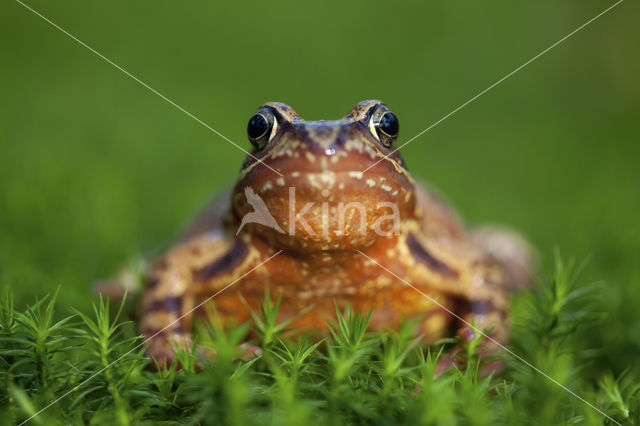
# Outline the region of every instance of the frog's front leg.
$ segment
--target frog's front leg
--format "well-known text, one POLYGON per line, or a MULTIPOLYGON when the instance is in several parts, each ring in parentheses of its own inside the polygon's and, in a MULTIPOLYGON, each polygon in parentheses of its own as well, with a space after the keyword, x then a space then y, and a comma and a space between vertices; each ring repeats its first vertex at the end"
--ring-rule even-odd
POLYGON ((442 302, 438 305, 442 310, 441 315, 449 321, 443 321, 450 333, 456 333, 461 343, 444 355, 440 362, 440 371, 457 364, 457 360, 466 342, 482 335, 482 344, 479 350, 482 355, 493 353, 498 346, 506 343, 509 326, 508 315, 508 293, 509 289, 505 274, 500 264, 492 256, 463 240, 459 241, 445 240, 409 234, 406 239, 406 251, 410 264, 405 268, 412 278, 407 281, 412 283, 416 289, 425 289, 421 292, 424 297, 429 297, 429 288, 442 302))
POLYGON ((508 342, 510 323, 508 312, 509 293, 510 289, 508 277, 500 264, 490 256, 484 254, 472 262, 469 275, 469 283, 466 296, 458 305, 455 313, 457 317, 457 336, 460 342, 439 360, 439 370, 443 371, 453 366, 465 365, 467 361, 467 352, 464 347, 474 340, 478 339, 480 344, 475 347, 475 354, 481 358, 480 368, 484 375, 501 370, 504 362, 495 357, 508 342))
POLYGON ((147 276, 147 283, 142 298, 139 310, 139 327, 148 344, 147 355, 155 359, 160 366, 173 362, 175 342, 183 348, 191 345, 191 332, 192 316, 198 305, 229 283, 247 260, 246 245, 240 238, 233 239, 218 230, 193 237, 175 247, 151 264, 147 276), (203 271, 210 275, 205 285, 199 278, 203 271))

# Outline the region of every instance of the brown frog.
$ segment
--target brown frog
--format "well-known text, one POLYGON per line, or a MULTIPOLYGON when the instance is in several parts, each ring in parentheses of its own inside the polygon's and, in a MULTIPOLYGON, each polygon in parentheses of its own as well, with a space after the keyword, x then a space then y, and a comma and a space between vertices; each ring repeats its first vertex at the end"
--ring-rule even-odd
POLYGON ((504 341, 508 327, 508 291, 527 281, 530 255, 525 242, 515 234, 499 230, 468 231, 453 210, 424 185, 415 182, 394 146, 399 131, 398 118, 381 101, 371 100, 358 103, 345 118, 335 121, 305 121, 290 107, 281 103, 266 103, 249 119, 248 136, 255 149, 245 160, 235 186, 198 217, 181 240, 149 266, 139 311, 139 328, 149 340, 148 353, 161 363, 172 360, 171 344, 189 341, 193 314, 202 314, 206 305, 213 305, 224 322, 242 322, 249 319, 249 307, 256 310, 267 289, 281 298, 280 318, 297 317, 291 326, 322 332, 335 314, 335 304, 342 308, 348 304, 358 311, 372 311, 371 324, 372 329, 392 329, 408 319, 418 318, 425 340, 432 341, 451 334, 466 325, 450 313, 491 331, 493 339, 504 341))

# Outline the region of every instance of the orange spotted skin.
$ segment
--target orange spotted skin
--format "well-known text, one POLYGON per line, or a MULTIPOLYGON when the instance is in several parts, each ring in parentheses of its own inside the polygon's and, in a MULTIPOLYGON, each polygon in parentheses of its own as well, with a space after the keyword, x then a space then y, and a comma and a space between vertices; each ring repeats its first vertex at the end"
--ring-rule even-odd
MULTIPOLYGON (((282 295, 280 318, 299 315, 293 325, 321 333, 327 330, 326 322, 335 316, 335 303, 341 308, 348 304, 361 311, 373 310, 371 325, 373 329, 392 329, 408 319, 418 318, 426 340, 432 341, 454 333, 462 325, 445 308, 468 320, 474 319, 479 327, 492 327, 495 338, 504 339, 507 326, 508 289, 513 286, 513 277, 506 273, 503 259, 499 261, 465 227, 452 210, 426 187, 415 182, 405 167, 399 153, 381 143, 370 123, 375 112, 386 107, 379 101, 360 102, 342 121, 303 121, 287 104, 267 103, 259 111, 277 121, 265 146, 255 150, 245 162, 233 190, 215 203, 196 220, 183 239, 150 265, 140 308, 139 326, 146 337, 152 337, 147 353, 161 361, 172 360, 170 342, 188 342, 193 315, 187 315, 165 330, 158 333, 204 300, 215 295, 205 306, 215 308, 223 321, 239 323, 250 319, 245 303, 257 310, 267 287, 273 295, 282 295), (261 198, 282 231, 250 222, 236 235, 242 217, 254 210, 244 194, 248 186, 261 198), (365 214, 338 215, 332 208, 339 202, 356 202, 365 214), (380 219, 393 212, 391 207, 380 208, 380 203, 394 204, 398 221, 380 219), (295 219, 307 203, 313 203, 304 213, 305 222, 295 219), (373 259, 394 274, 387 272, 367 257, 373 259), (295 206, 291 201, 292 190, 295 194, 295 206), (261 267, 255 267, 275 255, 261 267)), ((207 309, 201 307, 194 314, 203 314, 207 309)))

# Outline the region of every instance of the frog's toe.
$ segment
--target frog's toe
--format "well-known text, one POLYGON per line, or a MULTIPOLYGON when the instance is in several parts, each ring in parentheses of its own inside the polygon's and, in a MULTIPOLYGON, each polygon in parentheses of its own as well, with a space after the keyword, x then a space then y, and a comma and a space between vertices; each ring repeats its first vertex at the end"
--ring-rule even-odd
POLYGON ((151 367, 155 370, 160 370, 168 368, 173 364, 175 357, 175 350, 169 342, 164 339, 152 339, 149 343, 145 352, 146 356, 151 359, 151 367))
POLYGON ((178 334, 167 335, 161 334, 148 339, 148 344, 145 353, 152 361, 151 365, 153 369, 158 370, 170 367, 174 362, 178 362, 177 369, 184 368, 180 363, 180 356, 177 354, 181 351, 192 353, 195 349, 195 354, 201 357, 207 355, 200 351, 198 346, 194 347, 192 339, 188 335, 178 334))

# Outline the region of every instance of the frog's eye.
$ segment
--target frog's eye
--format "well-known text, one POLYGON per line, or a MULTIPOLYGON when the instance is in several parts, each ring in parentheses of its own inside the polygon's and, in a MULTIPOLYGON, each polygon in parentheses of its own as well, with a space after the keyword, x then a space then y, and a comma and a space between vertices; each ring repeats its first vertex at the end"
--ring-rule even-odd
POLYGON ((371 115, 369 126, 371 132, 376 139, 384 146, 388 148, 392 146, 398 135, 399 131, 399 122, 396 116, 388 108, 383 105, 378 105, 371 115))
POLYGON ((248 138, 254 147, 259 150, 263 149, 276 133, 277 129, 277 121, 273 115, 267 111, 259 111, 250 118, 247 127, 248 138))

